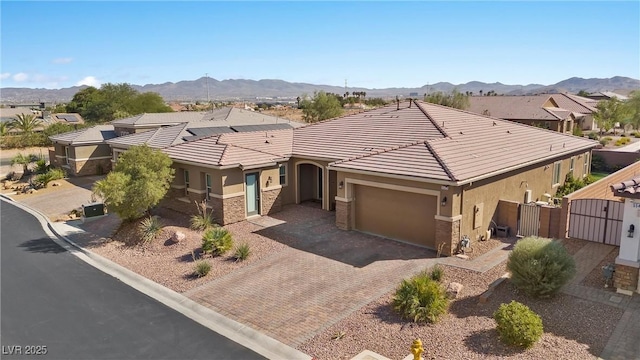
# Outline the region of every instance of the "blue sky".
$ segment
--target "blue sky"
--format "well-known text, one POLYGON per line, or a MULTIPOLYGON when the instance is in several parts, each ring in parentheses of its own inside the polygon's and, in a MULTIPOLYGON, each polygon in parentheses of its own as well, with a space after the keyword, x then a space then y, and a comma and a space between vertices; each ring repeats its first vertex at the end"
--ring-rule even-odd
POLYGON ((445 2, 157 2, 1 2, 1 54, 0 83, 1 87, 58 88, 82 84, 98 85, 105 82, 142 84, 197 79, 207 74, 214 79, 277 79, 318 84, 343 85, 372 88, 417 87, 442 81, 458 84, 474 80, 512 84, 551 84, 573 76, 586 78, 620 76, 640 78, 640 1, 518 2, 514 1, 476 2, 451 1, 445 2))

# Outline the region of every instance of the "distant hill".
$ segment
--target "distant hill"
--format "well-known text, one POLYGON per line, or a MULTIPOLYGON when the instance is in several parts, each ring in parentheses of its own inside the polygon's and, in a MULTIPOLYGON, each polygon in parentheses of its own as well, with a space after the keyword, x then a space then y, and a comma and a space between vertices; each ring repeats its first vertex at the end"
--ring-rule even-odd
MULTIPOLYGON (((223 100, 240 99, 256 101, 280 98, 294 99, 303 94, 313 94, 314 90, 343 94, 345 90, 342 86, 319 85, 304 83, 295 83, 272 79, 256 80, 235 79, 219 80, 204 77, 196 80, 179 81, 175 83, 167 82, 162 84, 132 85, 136 90, 143 92, 157 92, 167 101, 186 101, 207 100, 207 89, 211 100, 223 100)), ((604 79, 595 78, 587 79, 573 77, 551 85, 532 84, 524 85, 510 85, 499 83, 487 83, 475 81, 456 85, 446 82, 425 85, 419 88, 397 88, 373 89, 348 87, 348 92, 363 91, 367 93, 367 97, 394 97, 398 95, 406 97, 413 93, 421 97, 426 93, 438 91, 449 92, 455 88, 461 92, 486 93, 492 90, 499 94, 520 95, 540 93, 576 92, 583 90, 588 92, 640 89, 640 80, 618 76, 604 79)), ((68 102, 76 92, 83 88, 77 87, 58 89, 0 88, 0 96, 2 103, 9 103, 68 102)))

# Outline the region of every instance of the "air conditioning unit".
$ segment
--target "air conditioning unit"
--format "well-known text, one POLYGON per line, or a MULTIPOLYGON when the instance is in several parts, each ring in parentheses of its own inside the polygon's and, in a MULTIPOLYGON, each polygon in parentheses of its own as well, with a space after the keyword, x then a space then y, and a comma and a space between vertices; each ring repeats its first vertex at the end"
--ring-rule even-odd
POLYGON ((525 192, 524 199, 524 203, 528 203, 532 202, 532 190, 526 190, 525 192))

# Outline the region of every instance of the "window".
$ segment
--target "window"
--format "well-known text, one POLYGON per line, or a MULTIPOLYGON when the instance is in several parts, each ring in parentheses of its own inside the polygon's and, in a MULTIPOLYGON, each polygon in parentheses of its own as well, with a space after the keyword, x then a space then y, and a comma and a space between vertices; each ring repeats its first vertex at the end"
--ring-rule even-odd
POLYGON ((589 167, 590 163, 589 158, 590 153, 588 152, 586 152, 584 156, 584 163, 583 176, 587 176, 589 172, 589 167))
POLYGON ((117 150, 114 149, 113 152, 113 158, 114 162, 117 162, 120 156, 122 155, 123 151, 117 150))
POLYGON ((555 186, 559 184, 560 184, 561 172, 561 163, 560 161, 554 163, 553 172, 552 185, 555 186))
POLYGON ((184 174, 185 192, 185 196, 188 196, 188 190, 190 185, 189 176, 189 172, 188 170, 184 170, 184 174))
POLYGON ((211 183, 212 183, 211 179, 211 175, 207 173, 205 176, 206 192, 205 197, 208 202, 210 199, 210 194, 212 190, 211 187, 211 183))
POLYGON ((281 186, 286 186, 287 184, 287 164, 280 164, 279 167, 279 182, 281 186))
POLYGON ((64 150, 65 156, 64 163, 65 165, 69 165, 69 159, 70 155, 69 152, 69 148, 68 146, 64 146, 64 150))
POLYGON ((576 157, 571 157, 570 161, 570 165, 569 172, 570 173, 573 175, 574 170, 575 158, 576 157))

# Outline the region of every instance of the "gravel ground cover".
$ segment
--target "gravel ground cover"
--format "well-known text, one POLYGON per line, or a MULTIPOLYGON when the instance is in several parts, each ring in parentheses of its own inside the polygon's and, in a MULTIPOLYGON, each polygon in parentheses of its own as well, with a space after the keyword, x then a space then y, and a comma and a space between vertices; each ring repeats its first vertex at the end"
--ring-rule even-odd
POLYGON ((530 299, 519 293, 507 280, 498 286, 487 303, 478 305, 478 297, 493 280, 505 273, 505 262, 482 275, 468 270, 446 266, 444 284, 454 281, 462 283, 464 288, 459 298, 452 303, 448 315, 435 325, 417 325, 400 318, 390 306, 393 291, 372 302, 300 346, 300 350, 318 359, 348 359, 367 349, 392 359, 401 359, 409 354, 409 347, 415 338, 421 338, 425 351, 423 359, 502 359, 506 358, 521 359, 586 359, 598 357, 622 315, 623 310, 586 301, 568 295, 560 294, 553 299, 539 300, 530 299), (492 315, 499 305, 513 299, 525 303, 540 315, 544 321, 545 332, 541 340, 529 350, 521 350, 504 345, 499 341, 492 315), (345 333, 341 339, 333 341, 334 334, 345 333))
POLYGON ((587 241, 578 239, 563 239, 561 241, 567 250, 568 254, 574 255, 587 244, 587 241))
POLYGON ((115 235, 112 240, 90 245, 92 251, 160 284, 178 292, 183 292, 225 275, 234 270, 250 264, 287 247, 253 232, 261 227, 245 222, 238 223, 225 226, 233 235, 234 247, 245 243, 249 245, 251 252, 250 256, 245 261, 237 262, 233 256, 234 249, 222 256, 212 257, 206 256, 204 260, 210 262, 212 266, 211 271, 207 276, 200 278, 193 277, 194 265, 194 257, 199 260, 200 254, 202 232, 189 229, 189 216, 169 209, 159 208, 153 212, 160 217, 163 227, 161 233, 153 240, 144 244, 139 243, 138 227, 139 221, 124 223, 115 235), (187 238, 176 245, 169 240, 174 231, 182 231, 187 238))

